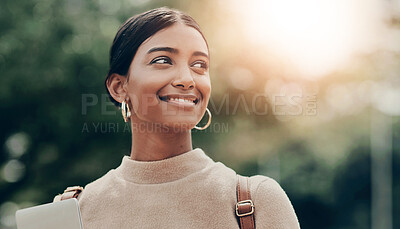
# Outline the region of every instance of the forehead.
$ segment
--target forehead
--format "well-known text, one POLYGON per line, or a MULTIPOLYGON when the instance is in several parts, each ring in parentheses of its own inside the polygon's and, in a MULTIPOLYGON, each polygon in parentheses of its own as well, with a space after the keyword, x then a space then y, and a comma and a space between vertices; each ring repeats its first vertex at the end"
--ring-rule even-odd
POLYGON ((200 51, 208 54, 208 51, 206 43, 200 32, 193 28, 188 26, 181 23, 176 23, 171 26, 159 31, 150 37, 141 44, 137 52, 146 52, 152 48, 157 47, 168 47, 175 48, 182 52, 189 51, 187 52, 200 51))

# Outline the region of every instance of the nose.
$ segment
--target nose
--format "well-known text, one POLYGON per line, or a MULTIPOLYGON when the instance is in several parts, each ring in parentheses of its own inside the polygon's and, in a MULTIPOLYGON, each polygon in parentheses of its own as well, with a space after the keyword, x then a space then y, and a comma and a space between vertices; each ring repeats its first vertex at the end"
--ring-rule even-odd
POLYGON ((180 87, 180 88, 185 90, 192 89, 195 87, 195 83, 192 76, 191 77, 190 69, 188 68, 182 68, 177 74, 177 76, 172 83, 173 86, 176 87, 180 87))

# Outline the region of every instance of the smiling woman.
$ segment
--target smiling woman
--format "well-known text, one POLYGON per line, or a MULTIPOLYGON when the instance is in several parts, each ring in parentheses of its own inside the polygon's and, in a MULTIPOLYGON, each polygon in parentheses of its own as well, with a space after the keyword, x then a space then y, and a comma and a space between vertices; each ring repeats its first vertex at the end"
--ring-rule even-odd
POLYGON ((111 100, 120 107, 125 121, 130 123, 132 130, 132 146, 129 156, 124 156, 120 166, 82 188, 74 187, 67 189, 64 194, 56 196, 55 201, 73 197, 78 198, 85 229, 100 228, 254 228, 255 224, 260 228, 299 228, 298 220, 288 197, 277 182, 266 176, 255 176, 248 178, 240 176, 220 162, 215 162, 200 148, 192 149, 191 130, 195 128, 204 129, 209 125, 210 121, 203 127, 196 126, 206 112, 211 121, 211 114, 207 107, 211 92, 208 45, 197 23, 189 16, 179 11, 166 8, 157 8, 128 19, 119 30, 112 45, 110 57, 110 69, 105 82, 111 100), (134 128, 135 126, 160 127, 162 128, 134 128))
MULTIPOLYGON (((131 118, 131 123, 144 123, 149 126, 155 123, 162 123, 166 128, 180 129, 176 132, 190 131, 202 117, 207 106, 211 90, 208 66, 209 61, 207 44, 199 31, 194 28, 181 23, 176 23, 158 32, 143 42, 138 49, 128 71, 127 77, 114 73, 109 76, 107 87, 112 97, 119 102, 125 101, 135 113, 131 118)), ((184 145, 180 146, 181 140, 169 152, 175 154, 182 150, 189 150, 191 143, 185 139, 184 145)), ((163 155, 158 158, 140 158, 143 155, 132 152, 133 158, 139 160, 162 159, 163 155)), ((139 152, 143 152, 142 148, 136 148, 139 152)), ((159 134, 153 132, 157 139, 159 134)), ((180 137, 188 139, 188 135, 180 137)))

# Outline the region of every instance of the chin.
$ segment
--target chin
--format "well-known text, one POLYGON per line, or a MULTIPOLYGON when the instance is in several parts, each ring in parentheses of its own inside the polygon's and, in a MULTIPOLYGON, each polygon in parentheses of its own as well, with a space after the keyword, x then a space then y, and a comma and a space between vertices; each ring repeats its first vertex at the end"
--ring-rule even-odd
MULTIPOLYGON (((193 129, 198 122, 196 119, 188 119, 182 120, 182 118, 178 120, 165 120, 162 124, 166 129, 170 129, 174 131, 187 131, 193 129)), ((176 117, 176 119, 178 118, 180 117, 176 117)))

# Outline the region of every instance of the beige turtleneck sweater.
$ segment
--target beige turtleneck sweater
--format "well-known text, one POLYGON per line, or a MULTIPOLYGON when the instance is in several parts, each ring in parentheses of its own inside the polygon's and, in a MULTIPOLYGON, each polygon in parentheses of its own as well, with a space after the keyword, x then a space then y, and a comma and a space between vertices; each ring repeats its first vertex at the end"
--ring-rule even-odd
MULTIPOLYGON (((79 199, 83 225, 85 229, 154 228, 175 228, 179 229, 194 228, 198 229, 207 228, 239 228, 235 215, 236 193, 236 172, 219 162, 215 162, 209 157, 199 147, 183 154, 170 158, 158 161, 147 162, 131 160, 128 156, 123 157, 121 165, 115 169, 110 170, 107 174, 91 183, 87 184, 79 199)), ((278 183, 274 180, 265 176, 258 175, 249 178, 251 196, 255 206, 255 220, 256 228, 283 229, 299 228, 299 224, 293 208, 287 196, 278 183)))

